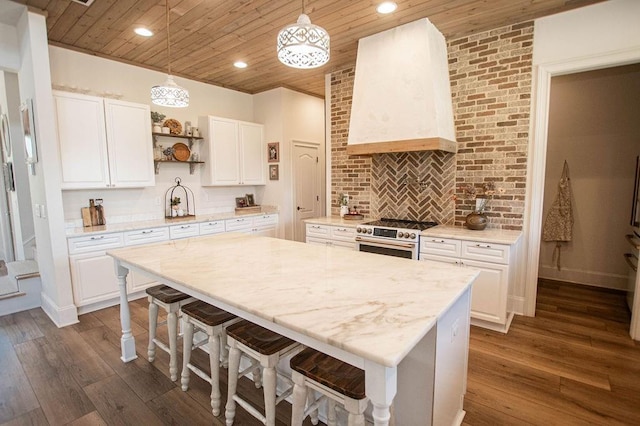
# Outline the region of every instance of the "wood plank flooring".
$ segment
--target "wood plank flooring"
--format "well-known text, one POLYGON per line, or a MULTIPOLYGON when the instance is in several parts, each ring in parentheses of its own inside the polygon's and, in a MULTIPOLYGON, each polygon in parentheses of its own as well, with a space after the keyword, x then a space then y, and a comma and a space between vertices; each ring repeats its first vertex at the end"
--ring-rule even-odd
MULTIPOLYGON (((507 335, 473 327, 471 334, 465 425, 635 425, 640 424, 640 345, 628 337, 629 315, 623 293, 541 280, 539 287, 536 318, 516 317, 507 335)), ((209 385, 192 373, 189 392, 184 392, 168 378, 168 355, 159 349, 153 365, 146 360, 148 318, 146 300, 131 303, 132 324, 139 358, 127 364, 121 363, 119 346, 120 332, 118 307, 114 307, 81 316, 79 324, 61 329, 57 328, 39 308, 0 318, 0 357, 3 369, 0 384, 0 425, 97 425, 224 424, 224 415, 214 419, 210 410, 209 385)), ((262 394, 249 380, 243 379, 239 390, 257 405, 261 404, 262 394)), ((278 425, 289 425, 290 406, 285 403, 278 406, 278 425)), ((262 424, 239 409, 235 424, 241 426, 262 424)), ((208 358, 200 351, 194 351, 194 362, 208 371, 208 358)), ((221 391, 226 402, 226 370, 221 370, 221 391)), ((167 335, 164 327, 159 327, 160 337, 167 335)))

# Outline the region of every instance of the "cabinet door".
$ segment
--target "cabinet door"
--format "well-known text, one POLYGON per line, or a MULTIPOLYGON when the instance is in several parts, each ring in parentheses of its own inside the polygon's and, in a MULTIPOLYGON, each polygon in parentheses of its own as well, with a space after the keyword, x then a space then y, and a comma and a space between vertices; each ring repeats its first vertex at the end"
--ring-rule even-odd
POLYGON ((183 224, 181 225, 175 225, 171 226, 169 230, 171 239, 176 239, 192 237, 199 235, 199 224, 183 224))
POLYGON ((207 133, 205 143, 207 147, 205 150, 207 157, 202 181, 203 185, 238 185, 240 181, 239 158, 238 125, 237 121, 220 118, 209 117, 207 133))
POLYGON ((330 244, 328 240, 320 238, 313 237, 311 236, 307 236, 306 239, 306 243, 309 244, 315 245, 326 246, 330 244))
POLYGON ((479 269, 481 272, 474 282, 472 287, 471 317, 479 319, 502 324, 506 324, 507 314, 508 280, 508 266, 465 259, 461 260, 465 266, 479 269))
POLYGON ((110 99, 105 99, 105 112, 108 146, 109 163, 112 187, 140 187, 155 186, 155 181, 151 128, 150 109, 148 105, 138 104, 110 99))
POLYGON ((263 140, 263 126, 258 124, 242 122, 239 123, 240 159, 240 183, 246 185, 265 185, 265 152, 263 140))
POLYGON ((253 224, 253 217, 237 217, 239 218, 229 219, 225 220, 225 232, 243 232, 248 233, 252 232, 253 224))
POLYGON ((254 228, 252 232, 252 235, 276 238, 277 234, 276 229, 275 227, 270 227, 266 228, 254 228))
POLYGON ((93 188, 106 188, 110 182, 107 152, 107 143, 105 130, 104 109, 103 98, 83 95, 72 93, 54 92, 54 97, 61 167, 61 189, 93 188))
POLYGON ((306 239, 309 243, 309 239, 314 237, 326 239, 330 238, 331 234, 331 227, 327 225, 306 224, 306 239))
POLYGON ((71 256, 69 257, 71 269, 74 297, 74 301, 76 305, 81 306, 113 298, 117 298, 119 295, 118 283, 114 265, 114 259, 106 255, 104 251, 101 251, 71 256))

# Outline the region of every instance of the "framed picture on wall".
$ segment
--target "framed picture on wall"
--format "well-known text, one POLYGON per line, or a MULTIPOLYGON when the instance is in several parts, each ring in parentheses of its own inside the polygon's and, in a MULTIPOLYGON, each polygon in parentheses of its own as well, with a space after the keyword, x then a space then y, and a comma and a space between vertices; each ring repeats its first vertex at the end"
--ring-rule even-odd
POLYGON ((279 165, 275 164, 276 165, 269 165, 269 179, 272 180, 279 180, 279 165))
POLYGON ((25 162, 31 166, 31 173, 35 174, 34 164, 38 162, 37 149, 37 143, 35 131, 35 126, 33 110, 33 103, 31 99, 27 99, 20 107, 22 124, 24 137, 25 157, 25 162))
POLYGON ((268 162, 270 163, 279 162, 279 142, 270 142, 267 147, 268 153, 268 162))

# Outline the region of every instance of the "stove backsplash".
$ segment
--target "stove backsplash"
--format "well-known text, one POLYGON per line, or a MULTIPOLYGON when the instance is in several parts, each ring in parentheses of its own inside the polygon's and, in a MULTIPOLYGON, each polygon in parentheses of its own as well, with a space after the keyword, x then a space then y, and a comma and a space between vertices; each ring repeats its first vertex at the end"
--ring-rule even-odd
POLYGON ((373 155, 371 167, 371 217, 385 217, 424 221, 435 221, 441 224, 446 224, 453 221, 454 215, 454 202, 453 197, 455 186, 455 154, 439 151, 429 152, 410 152, 373 155))

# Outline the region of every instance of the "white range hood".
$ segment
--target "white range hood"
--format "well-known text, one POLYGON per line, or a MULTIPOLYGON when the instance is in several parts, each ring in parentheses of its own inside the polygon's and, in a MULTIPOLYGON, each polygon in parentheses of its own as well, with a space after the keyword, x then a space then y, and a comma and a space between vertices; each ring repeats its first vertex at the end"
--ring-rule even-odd
POLYGON ((430 21, 425 18, 359 40, 347 150, 349 155, 435 150, 456 152, 456 146, 446 44, 444 37, 430 21))

